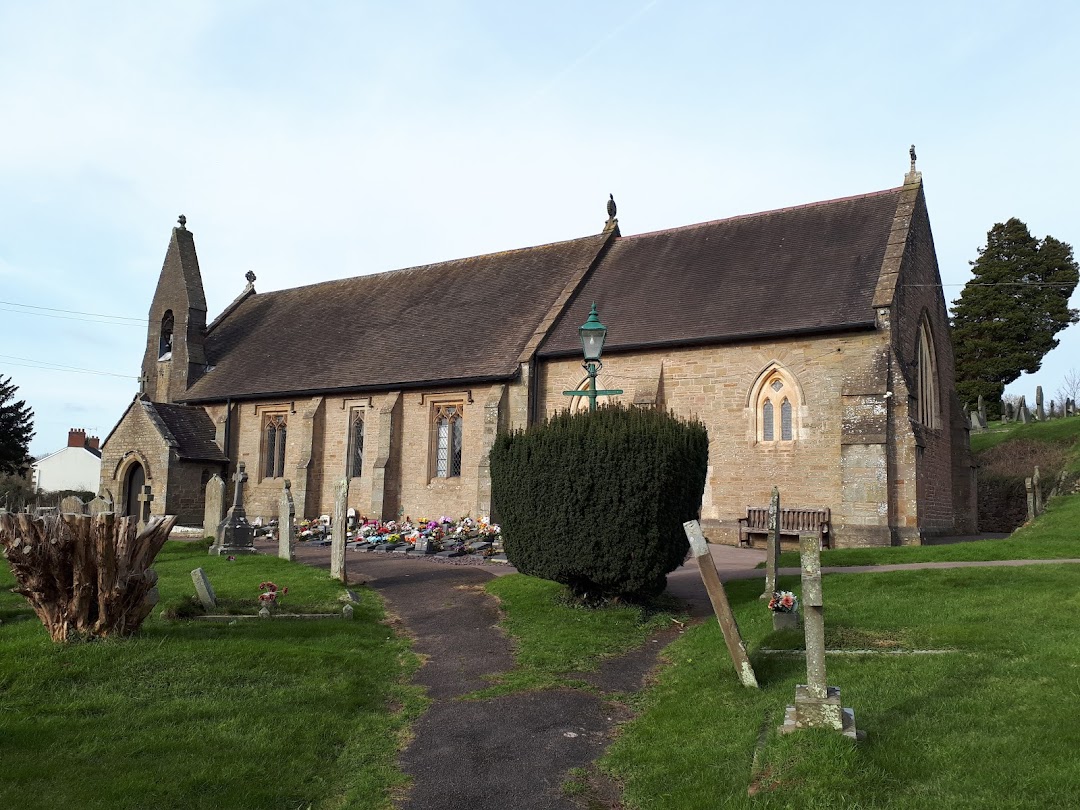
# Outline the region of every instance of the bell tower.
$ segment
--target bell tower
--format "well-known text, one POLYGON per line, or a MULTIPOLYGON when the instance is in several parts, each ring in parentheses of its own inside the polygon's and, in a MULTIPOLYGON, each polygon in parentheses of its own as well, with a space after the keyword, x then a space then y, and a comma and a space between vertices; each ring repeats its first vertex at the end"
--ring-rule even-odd
POLYGON ((186 229, 186 216, 180 215, 177 226, 172 229, 171 237, 155 293, 150 307, 146 347, 142 364, 141 392, 153 402, 176 403, 205 370, 206 358, 204 349, 207 307, 192 233, 186 229))

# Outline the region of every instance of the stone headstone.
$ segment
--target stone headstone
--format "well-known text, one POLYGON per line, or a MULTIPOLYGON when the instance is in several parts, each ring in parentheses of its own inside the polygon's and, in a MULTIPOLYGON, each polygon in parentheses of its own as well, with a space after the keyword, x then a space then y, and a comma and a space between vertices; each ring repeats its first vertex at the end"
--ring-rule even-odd
POLYGON ((971 411, 969 415, 970 427, 971 432, 980 433, 985 429, 981 422, 979 411, 971 411))
POLYGON ((283 559, 293 561, 293 548, 295 537, 295 526, 294 521, 295 509, 291 491, 291 480, 285 479, 282 494, 279 503, 278 528, 278 556, 283 559))
POLYGON ((339 483, 336 489, 336 494, 334 514, 331 524, 331 577, 345 583, 347 577, 345 561, 345 552, 349 482, 349 478, 344 478, 339 483))
POLYGON ((1039 467, 1035 466, 1032 478, 1034 502, 1034 513, 1036 517, 1042 514, 1043 510, 1043 506, 1041 488, 1041 479, 1039 467))
POLYGON ((1006 422, 1012 422, 1015 417, 1014 412, 1014 408, 1011 402, 1007 402, 1004 406, 1003 419, 1006 422))
POLYGON ((238 462, 236 473, 231 477, 235 484, 233 505, 229 510, 217 529, 215 543, 210 548, 210 554, 227 555, 255 553, 253 529, 247 519, 246 512, 243 506, 243 486, 248 477, 245 471, 245 462, 238 462))
POLYGON ((1056 418, 1057 414, 1056 415, 1055 401, 1051 400, 1048 413, 1048 419, 1052 419, 1056 418))
POLYGON ((807 669, 807 684, 796 685, 795 704, 787 707, 784 723, 778 731, 785 733, 806 728, 823 728, 835 730, 857 739, 853 710, 842 707, 839 688, 827 686, 825 663, 825 645, 822 583, 819 542, 816 536, 803 536, 800 542, 802 601, 807 669))
POLYGON ((113 503, 98 495, 87 504, 87 513, 92 516, 100 514, 113 512, 113 503))
POLYGON ((85 514, 86 506, 82 500, 76 496, 70 495, 60 500, 59 509, 60 514, 85 514))
POLYGON ((1026 404, 1026 399, 1022 395, 1018 406, 1016 422, 1017 421, 1022 424, 1027 424, 1032 421, 1031 414, 1026 404))
POLYGON ((766 540, 767 553, 765 569, 765 588, 760 598, 769 600, 777 589, 777 580, 778 560, 780 552, 780 496, 778 488, 774 486, 771 496, 768 515, 768 532, 766 540))
POLYGON ((1043 392, 1041 385, 1036 387, 1036 410, 1035 417, 1040 421, 1044 421, 1046 418, 1046 414, 1044 409, 1043 392))
POLYGON ((982 395, 978 395, 978 406, 977 408, 982 429, 985 430, 987 427, 987 414, 984 399, 982 395))
POLYGON ((217 607, 216 598, 215 594, 206 573, 203 568, 199 567, 191 571, 191 575, 196 591, 198 597, 204 609, 210 612, 217 607))
POLYGON ((215 543, 220 543, 220 537, 216 534, 225 514, 225 497, 226 485, 224 480, 215 473, 208 481, 205 488, 204 513, 204 522, 203 527, 204 537, 211 536, 215 537, 215 543))
POLYGON ((1033 481, 1031 477, 1025 478, 1025 486, 1027 498, 1027 519, 1029 522, 1035 519, 1035 502, 1033 481))
POLYGON ((346 620, 352 620, 354 616, 354 609, 351 605, 345 604, 342 609, 342 618, 346 620))

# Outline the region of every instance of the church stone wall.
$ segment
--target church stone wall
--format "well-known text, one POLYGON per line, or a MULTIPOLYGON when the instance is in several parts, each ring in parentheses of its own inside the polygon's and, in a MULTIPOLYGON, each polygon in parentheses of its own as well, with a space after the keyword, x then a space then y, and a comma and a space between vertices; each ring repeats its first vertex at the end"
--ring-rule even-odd
MULTIPOLYGON (((828 508, 832 510, 833 542, 840 547, 890 542, 888 527, 888 458, 885 445, 887 418, 880 418, 880 433, 845 438, 845 419, 860 411, 858 402, 850 414, 845 408, 845 386, 860 378, 882 379, 879 367, 884 349, 880 332, 871 331, 842 335, 708 347, 606 355, 598 384, 603 389, 624 389, 621 401, 629 403, 655 389, 657 404, 683 416, 696 416, 706 425, 710 440, 708 476, 702 504, 702 521, 713 541, 737 542, 737 523, 748 505, 767 505, 773 485, 780 488, 783 505, 828 508), (756 380, 775 362, 796 380, 800 395, 793 443, 767 443, 757 441, 756 409, 749 399, 756 380)), ((578 359, 547 361, 541 368, 541 414, 549 415, 568 406, 569 400, 561 391, 578 388, 585 377, 578 359)), ((875 394, 885 414, 892 407, 882 390, 875 394)))
POLYGON ((112 497, 118 515, 123 513, 126 494, 123 490, 128 472, 134 460, 143 465, 147 484, 151 486, 151 492, 154 497, 150 511, 152 515, 166 515, 166 494, 169 484, 171 454, 170 449, 146 414, 140 403, 136 402, 126 413, 102 447, 101 481, 98 493, 112 497))

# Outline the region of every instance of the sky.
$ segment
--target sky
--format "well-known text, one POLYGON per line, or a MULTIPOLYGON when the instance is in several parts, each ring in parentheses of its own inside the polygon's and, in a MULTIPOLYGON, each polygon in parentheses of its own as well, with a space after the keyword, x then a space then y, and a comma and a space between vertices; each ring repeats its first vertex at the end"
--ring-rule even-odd
MULTIPOLYGON (((608 193, 614 194, 625 235, 901 186, 916 144, 947 302, 957 299, 992 224, 1017 216, 1037 235, 1080 243, 1075 197, 1080 178, 1077 156, 1080 5, 1067 2, 751 3, 644 0, 524 3, 452 2, 64 2, 0 0, 0 376, 10 376, 35 414, 34 456, 64 447, 69 427, 105 438, 136 394, 149 308, 175 219, 184 213, 198 249, 210 320, 242 291, 249 270, 264 291, 579 237, 602 230, 608 193)), ((1006 389, 1032 398, 1038 384, 1050 400, 1067 371, 1080 368, 1080 329, 1070 326, 1037 375, 1026 375, 1006 389)), ((484 312, 440 313, 436 302, 415 317, 484 318, 484 312)))

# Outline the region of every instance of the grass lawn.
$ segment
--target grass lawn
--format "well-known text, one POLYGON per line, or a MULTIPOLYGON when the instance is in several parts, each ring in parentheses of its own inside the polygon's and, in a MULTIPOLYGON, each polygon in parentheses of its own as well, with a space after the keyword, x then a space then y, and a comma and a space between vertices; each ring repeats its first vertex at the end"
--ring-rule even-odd
POLYGON ((517 669, 498 676, 491 688, 474 693, 474 697, 486 697, 528 689, 547 688, 569 685, 580 687, 585 683, 565 676, 575 673, 595 671, 603 659, 624 653, 640 645, 655 631, 670 626, 679 611, 677 604, 660 602, 659 609, 648 610, 628 605, 615 605, 596 610, 576 606, 565 597, 566 589, 557 583, 519 574, 513 574, 492 579, 485 588, 502 601, 505 617, 502 626, 519 641, 515 654, 517 669))
POLYGON ((423 709, 422 691, 405 684, 417 660, 385 624, 381 603, 371 591, 361 589, 354 620, 240 619, 229 622, 164 621, 161 608, 184 611, 194 591, 189 571, 203 566, 225 610, 255 612, 259 582, 269 579, 290 589, 280 609, 301 612, 341 611, 343 589, 320 571, 267 556, 241 557, 233 562, 206 554, 205 545, 170 542, 155 561, 162 601, 135 638, 55 646, 23 598, 7 591, 15 584, 5 564, 0 570, 0 807, 35 808, 388 808, 390 794, 404 779, 396 767, 396 753, 409 721, 423 709))
MULTIPOLYGON (((632 699, 639 715, 623 728, 599 767, 624 785, 626 807, 638 810, 729 808, 1067 808, 1080 806, 1080 728, 1074 719, 1080 700, 1080 565, 1045 565, 1016 568, 974 568, 825 576, 824 584, 828 649, 872 653, 827 656, 828 683, 841 687, 844 705, 854 708, 858 727, 869 735, 860 744, 824 730, 781 736, 775 732, 799 682, 805 682, 805 658, 772 650, 799 651, 802 631, 773 632, 769 612, 759 599, 760 581, 732 582, 727 588, 762 688, 748 691, 739 685, 715 619, 694 626, 668 648, 655 684, 632 699), (940 654, 911 654, 915 650, 946 651, 940 654)), ((648 630, 628 615, 621 641, 608 642, 599 628, 610 619, 560 604, 558 586, 515 575, 491 585, 503 601, 509 630, 520 640, 520 669, 554 679, 560 671, 586 668, 589 657, 626 648, 648 630)), ((1077 526, 1079 496, 1061 500, 1017 539, 1045 552, 1077 526)), ((986 558, 987 544, 912 548, 930 559, 986 558)), ((800 591, 797 577, 782 577, 781 588, 800 591)), ((583 775, 566 783, 577 792, 588 790, 583 775)), ((875 549, 880 554, 910 551, 903 549, 875 549)))

